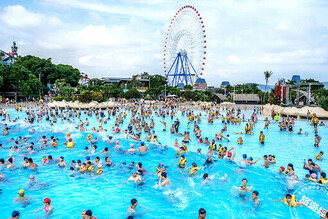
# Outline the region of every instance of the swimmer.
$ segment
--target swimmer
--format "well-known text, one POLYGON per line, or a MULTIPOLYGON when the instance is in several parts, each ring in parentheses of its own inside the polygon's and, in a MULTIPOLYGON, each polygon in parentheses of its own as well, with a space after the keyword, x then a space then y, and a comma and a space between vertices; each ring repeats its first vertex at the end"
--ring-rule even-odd
POLYGON ((166 172, 162 172, 160 177, 159 179, 159 183, 158 181, 159 186, 168 186, 170 185, 170 181, 167 177, 167 173, 166 172))
POLYGON ((317 160, 321 160, 324 153, 322 150, 320 153, 315 156, 316 161, 317 160))
MULTIPOLYGON (((212 180, 210 177, 208 173, 204 173, 206 174, 203 174, 203 180, 202 185, 208 184, 214 179, 212 176, 212 180)), ((221 181, 225 181, 226 183, 227 179, 227 176, 229 176, 225 173, 224 175, 225 176, 220 178, 221 181)))
POLYGON ((121 185, 127 183, 128 181, 132 181, 136 183, 140 183, 138 184, 142 183, 142 179, 140 175, 138 174, 141 174, 141 171, 135 171, 137 172, 133 172, 132 175, 128 178, 129 179, 121 183, 121 185))
POLYGON ((108 147, 106 147, 99 153, 105 155, 106 155, 110 153, 110 149, 109 151, 108 147))
POLYGON ((235 147, 231 147, 227 152, 227 156, 224 158, 229 161, 233 161, 236 155, 236 148, 235 147), (232 155, 231 150, 234 150, 234 152, 232 155))
POLYGON ((131 142, 130 147, 130 149, 128 149, 128 153, 133 154, 134 154, 138 151, 135 149, 134 150, 134 146, 131 142))
POLYGON ((19 219, 20 217, 20 212, 18 211, 13 211, 12 213, 12 217, 8 219, 19 219))
POLYGON ((194 176, 198 173, 199 169, 196 163, 194 162, 193 161, 191 168, 187 171, 189 172, 185 173, 181 171, 180 172, 180 173, 192 176, 194 176))
POLYGON ((268 159, 267 160, 267 155, 264 155, 263 160, 264 158, 264 162, 263 166, 267 168, 269 167, 270 163, 268 159))
POLYGON ((162 173, 167 171, 166 168, 163 163, 159 163, 159 164, 156 170, 157 170, 155 174, 159 177, 157 178, 161 178, 161 175, 162 173))
POLYGON ((238 186, 239 193, 240 191, 240 196, 245 196, 246 194, 246 192, 252 193, 252 191, 248 188, 247 187, 247 182, 248 182, 246 178, 245 177, 242 181, 242 184, 239 188, 238 186))
POLYGON ((90 210, 83 210, 82 213, 82 219, 99 219, 97 217, 93 216, 93 212, 90 210))
POLYGON ((59 163, 57 165, 61 167, 67 167, 67 165, 65 161, 64 162, 64 157, 61 156, 59 160, 59 163))
POLYGON ((8 161, 9 164, 7 165, 7 169, 15 169, 16 166, 13 162, 13 158, 9 158, 8 161))
POLYGON ((35 214, 40 211, 43 210, 44 210, 44 215, 49 215, 53 213, 54 209, 53 205, 52 207, 51 204, 51 200, 49 198, 45 198, 43 202, 43 204, 44 206, 33 213, 34 214, 35 214))
POLYGON ((28 158, 29 164, 30 169, 36 169, 37 168, 37 164, 34 163, 32 158, 28 158))
POLYGON ((136 208, 137 208, 138 203, 137 199, 133 198, 132 200, 131 198, 131 205, 127 210, 127 217, 131 216, 134 217, 141 217, 151 209, 146 209, 144 212, 140 213, 138 213, 136 208))
POLYGON ((311 160, 313 159, 308 159, 308 163, 307 164, 304 159, 304 162, 303 169, 309 170, 309 174, 315 173, 318 174, 318 172, 322 172, 320 167, 311 160))
POLYGON ((103 172, 104 172, 101 164, 99 164, 98 163, 97 168, 96 174, 99 175, 103 174, 103 172))
POLYGON ((264 136, 263 131, 260 131, 260 133, 259 140, 261 144, 264 144, 265 142, 265 134, 264 136))
POLYGON ((181 168, 185 168, 186 167, 187 159, 186 160, 184 155, 181 155, 179 159, 178 167, 181 168))
POLYGON ((261 159, 259 158, 255 161, 252 160, 254 159, 247 159, 247 154, 243 154, 243 158, 240 162, 241 164, 248 165, 252 165, 256 163, 261 159))
POLYGON ((145 146, 145 143, 143 142, 141 142, 140 146, 137 150, 137 152, 139 152, 143 153, 149 150, 149 147, 145 146))
POLYGON ((316 182, 323 185, 326 185, 328 183, 328 179, 326 177, 326 173, 325 172, 321 172, 320 175, 320 179, 316 182))
POLYGON ((25 191, 22 189, 18 191, 18 195, 20 195, 13 200, 16 202, 18 202, 25 206, 29 204, 30 202, 30 198, 25 196, 25 191))
POLYGON ((206 219, 206 210, 204 208, 200 208, 199 210, 199 214, 198 219, 206 219))
MULTIPOLYGON (((253 191, 252 194, 252 198, 251 198, 254 204, 254 208, 257 208, 259 204, 258 195, 259 195, 258 191, 253 191)), ((243 204, 248 200, 251 200, 249 199, 246 199, 240 203, 243 204)))
POLYGON ((115 164, 109 159, 111 158, 107 157, 105 159, 106 163, 104 164, 108 167, 112 166, 113 165, 115 164))
POLYGON ((147 173, 147 170, 146 169, 142 167, 142 163, 140 162, 139 161, 136 165, 136 166, 139 172, 139 169, 141 171, 141 175, 143 175, 147 173))
POLYGON ((117 139, 116 144, 114 148, 115 149, 119 149, 120 147, 120 140, 119 142, 117 139))
POLYGON ((180 146, 177 139, 175 139, 174 147, 175 147, 179 148, 180 146))
POLYGON ((279 169, 279 173, 284 173, 285 169, 282 165, 279 169))
POLYGON ((296 207, 300 205, 306 206, 307 207, 304 203, 297 201, 297 197, 295 195, 287 194, 286 195, 282 201, 282 199, 278 199, 275 201, 279 201, 282 202, 286 205, 292 207, 296 207))
POLYGON ((92 172, 96 169, 95 168, 92 164, 91 161, 88 161, 86 164, 86 169, 88 172, 92 172))

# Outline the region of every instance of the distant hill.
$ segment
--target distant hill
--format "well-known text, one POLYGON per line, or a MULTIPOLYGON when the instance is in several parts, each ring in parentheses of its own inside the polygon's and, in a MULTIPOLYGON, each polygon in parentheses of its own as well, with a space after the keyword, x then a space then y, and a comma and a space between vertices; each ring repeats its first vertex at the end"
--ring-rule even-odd
POLYGON ((323 88, 328 89, 328 81, 326 82, 321 82, 323 83, 325 87, 323 88))

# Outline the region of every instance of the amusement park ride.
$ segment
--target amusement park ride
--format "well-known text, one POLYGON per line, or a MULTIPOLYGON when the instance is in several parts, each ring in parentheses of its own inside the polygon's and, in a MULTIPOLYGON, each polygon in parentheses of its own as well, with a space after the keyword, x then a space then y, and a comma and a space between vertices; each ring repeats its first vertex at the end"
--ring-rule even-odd
POLYGON ((11 65, 18 59, 18 55, 17 51, 18 49, 16 45, 16 43, 17 42, 13 41, 13 46, 11 48, 12 51, 8 53, 3 51, 4 50, 0 50, 0 62, 4 65, 11 65))
POLYGON ((194 85, 197 79, 204 74, 203 73, 206 57, 206 38, 203 20, 197 9, 188 5, 180 8, 176 13, 169 26, 165 42, 164 53, 164 73, 168 82, 169 86, 177 86, 194 85))

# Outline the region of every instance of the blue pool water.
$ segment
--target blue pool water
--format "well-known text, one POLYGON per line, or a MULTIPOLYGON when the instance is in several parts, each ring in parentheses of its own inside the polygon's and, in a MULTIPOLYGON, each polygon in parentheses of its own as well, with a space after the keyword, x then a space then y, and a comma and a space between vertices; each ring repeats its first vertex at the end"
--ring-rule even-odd
MULTIPOLYGON (((15 170, 2 169, 1 171, 5 176, 0 184, 1 189, 0 200, 1 218, 9 218, 13 210, 21 211, 21 218, 35 218, 43 214, 32 215, 34 211, 43 206, 43 198, 50 197, 55 210, 51 218, 80 218, 82 209, 91 209, 98 218, 125 218, 127 209, 130 205, 130 200, 135 197, 141 207, 140 212, 146 209, 150 209, 142 218, 198 218, 198 209, 202 207, 206 209, 208 218, 291 218, 290 208, 282 203, 274 200, 283 198, 287 193, 287 182, 278 172, 280 166, 286 167, 288 163, 293 163, 300 182, 294 189, 312 184, 303 178, 307 171, 302 168, 304 159, 312 158, 322 150, 326 153, 328 130, 324 127, 318 127, 319 133, 322 137, 320 148, 315 148, 313 128, 304 120, 296 121, 294 131, 301 129, 310 132, 308 136, 280 132, 277 124, 272 123, 268 130, 263 130, 264 124, 264 117, 260 116, 253 135, 243 135, 233 134, 244 131, 245 122, 240 125, 228 125, 228 130, 225 134, 229 134, 231 141, 216 142, 229 148, 234 145, 237 149, 236 161, 241 160, 244 153, 256 159, 261 158, 259 162, 247 169, 241 170, 238 165, 224 160, 219 160, 210 167, 202 167, 206 159, 207 146, 198 142, 196 138, 192 133, 192 128, 187 129, 187 118, 178 113, 175 118, 179 118, 181 123, 179 132, 190 131, 192 142, 188 144, 189 152, 185 155, 188 161, 186 170, 190 168, 192 162, 196 162, 201 168, 197 176, 192 177, 182 174, 177 166, 178 161, 173 145, 176 138, 181 143, 183 137, 170 134, 169 128, 173 122, 170 117, 166 117, 167 131, 163 132, 162 118, 154 116, 155 128, 159 141, 168 148, 164 149, 154 145, 150 145, 150 150, 145 156, 121 154, 113 149, 114 145, 109 145, 105 132, 91 135, 100 139, 97 143, 98 148, 96 153, 82 153, 85 146, 90 146, 85 137, 91 132, 81 133, 73 127, 79 122, 76 117, 75 125, 58 123, 53 127, 49 127, 44 118, 41 124, 35 122, 32 126, 22 121, 15 123, 7 121, 1 121, 1 128, 6 124, 11 128, 8 136, 0 136, 0 141, 4 148, 0 150, 0 158, 8 158, 9 154, 14 154, 15 164, 19 167, 23 162, 22 153, 16 153, 9 150, 9 146, 14 146, 13 138, 28 136, 29 140, 21 144, 27 145, 33 140, 36 148, 41 144, 40 140, 42 135, 59 138, 58 148, 49 147, 29 156, 39 165, 36 171, 19 168, 15 170), (72 159, 85 161, 85 156, 90 155, 93 161, 98 155, 104 163, 105 156, 98 153, 106 146, 111 150, 109 157, 117 165, 109 168, 104 167, 104 175, 78 175, 74 177, 69 176, 69 168, 61 168, 55 165, 41 165, 41 157, 51 155, 57 160, 60 156, 65 156, 65 161, 69 165, 72 159), (122 182, 128 179, 133 171, 118 165, 123 162, 130 163, 131 161, 142 162, 144 167, 150 174, 144 178, 145 184, 138 186, 130 182, 120 186, 122 182), (248 187, 259 192, 260 206, 254 210, 252 202, 240 203, 243 199, 239 197, 235 188, 240 186, 242 178, 248 178, 248 187), (160 189, 157 185, 156 168, 160 162, 169 167, 168 177, 171 181, 171 187, 160 189), (20 189, 25 189, 25 196, 32 198, 31 203, 25 207, 13 201, 20 189), (277 164, 271 165, 268 169, 263 167, 263 155, 272 154, 276 156, 277 164), (28 188, 27 182, 30 174, 34 174, 36 178, 44 184, 39 188, 28 188), (72 133, 72 138, 76 144, 75 148, 69 151, 64 144, 67 131, 72 133), (202 186, 202 176, 205 172, 214 178, 209 185, 202 186), (264 146, 258 142, 259 133, 262 129, 267 138, 264 146), (237 139, 241 135, 244 140, 244 145, 237 145, 237 139), (225 173, 229 176, 227 182, 220 179, 225 173), (33 135, 28 133, 33 127, 37 130, 33 135), (202 148, 202 155, 195 153, 198 148, 202 148)), ((219 117, 212 125, 207 124, 207 118, 202 111, 202 122, 200 126, 203 138, 208 137, 210 141, 220 132, 224 125, 219 117)), ((323 207, 328 208, 327 195, 319 192, 307 194, 323 207)), ((318 218, 317 214, 304 207, 299 207, 297 211, 300 218, 318 218)), ((112 135, 121 141, 124 149, 128 149, 131 142, 135 143, 138 148, 140 143, 123 139, 123 134, 112 135)), ((23 118, 27 117, 25 113, 7 109, 12 118, 23 118)), ((328 158, 317 162, 324 172, 328 172, 328 158)), ((116 118, 112 117, 104 127, 109 133, 116 118)), ((94 115, 90 118, 89 132, 91 127, 99 127, 94 115)), ((122 127, 126 129, 131 117, 129 112, 122 127)), ((248 119, 252 112, 248 111, 244 113, 248 119)), ((87 114, 82 114, 82 122, 87 118, 87 114)), ((141 139, 145 137, 143 132, 141 139)), ((151 120, 147 119, 148 125, 151 120)))

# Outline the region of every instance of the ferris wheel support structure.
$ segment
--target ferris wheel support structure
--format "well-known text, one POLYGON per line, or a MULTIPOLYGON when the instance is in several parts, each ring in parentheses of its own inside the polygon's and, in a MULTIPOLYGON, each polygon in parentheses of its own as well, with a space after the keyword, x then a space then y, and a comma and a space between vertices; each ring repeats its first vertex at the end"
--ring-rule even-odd
POLYGON ((197 79, 203 75, 206 57, 206 38, 203 20, 196 8, 188 5, 180 8, 177 12, 172 20, 167 33, 164 50, 164 74, 170 86, 177 86, 193 85, 197 79))

